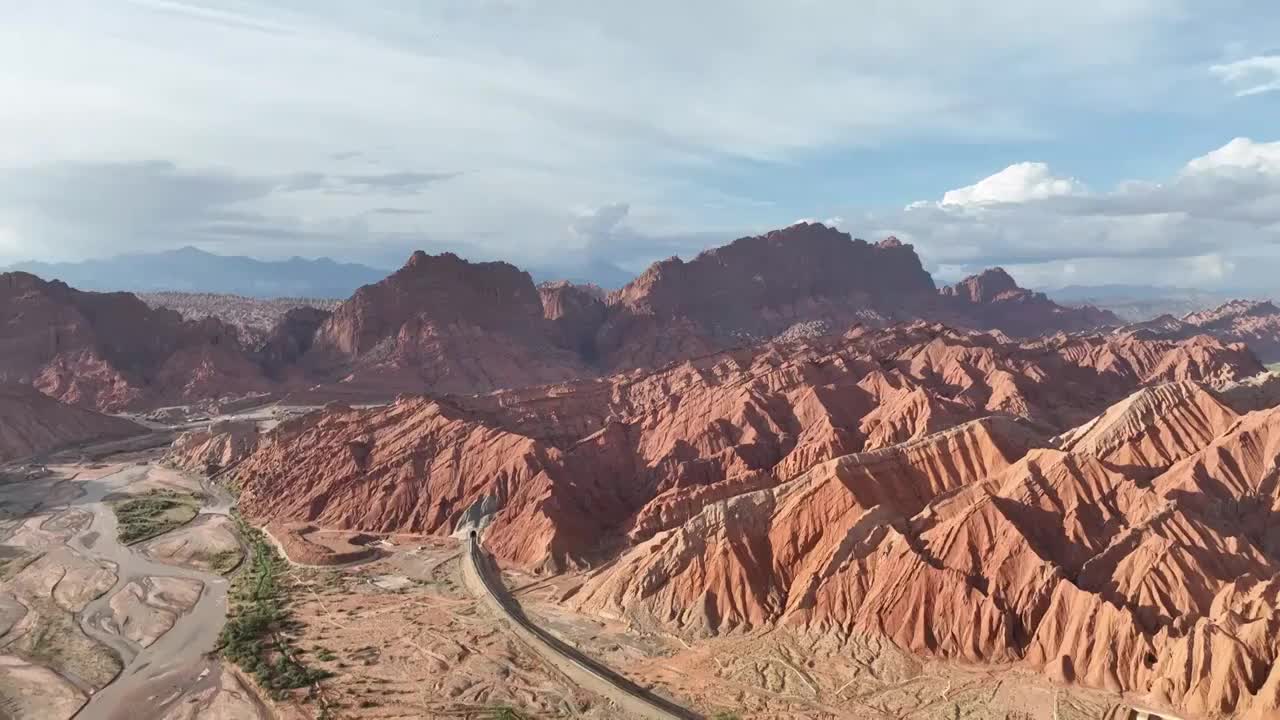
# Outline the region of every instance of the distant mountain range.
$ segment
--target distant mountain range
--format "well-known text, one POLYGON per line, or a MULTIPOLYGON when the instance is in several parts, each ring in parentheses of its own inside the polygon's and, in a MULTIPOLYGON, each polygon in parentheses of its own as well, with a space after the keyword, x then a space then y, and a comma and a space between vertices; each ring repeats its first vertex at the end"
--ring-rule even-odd
POLYGON ((114 257, 66 263, 27 262, 13 265, 3 270, 27 272, 50 280, 57 279, 81 290, 150 292, 165 291, 224 293, 255 297, 293 297, 346 298, 360 286, 381 280, 388 271, 354 263, 340 263, 327 258, 313 259, 294 258, 277 261, 265 261, 242 256, 223 256, 189 247, 171 251, 119 255, 114 257))
POLYGON ((1265 293, 1237 290, 1232 292, 1187 288, 1126 284, 1106 284, 1094 286, 1073 285, 1044 291, 1053 301, 1070 306, 1090 305, 1113 312, 1128 322, 1142 322, 1165 314, 1181 317, 1187 314, 1216 307, 1229 300, 1242 297, 1262 297, 1265 293))
POLYGON ((580 285, 595 285, 608 290, 619 289, 631 282, 636 277, 635 273, 629 272, 607 261, 601 260, 542 262, 523 265, 522 268, 529 272, 536 284, 561 280, 580 285))
MULTIPOLYGON (((354 263, 341 263, 328 258, 308 259, 296 257, 285 260, 270 261, 241 256, 223 256, 188 246, 172 251, 127 254, 75 262, 50 263, 31 261, 0 268, 0 272, 27 272, 48 280, 60 280, 80 290, 104 291, 213 293, 262 298, 346 298, 361 286, 381 281, 391 270, 354 263)), ((619 288, 631 281, 633 275, 610 263, 602 261, 541 263, 525 267, 536 282, 564 280, 580 284, 592 283, 608 289, 619 288)))

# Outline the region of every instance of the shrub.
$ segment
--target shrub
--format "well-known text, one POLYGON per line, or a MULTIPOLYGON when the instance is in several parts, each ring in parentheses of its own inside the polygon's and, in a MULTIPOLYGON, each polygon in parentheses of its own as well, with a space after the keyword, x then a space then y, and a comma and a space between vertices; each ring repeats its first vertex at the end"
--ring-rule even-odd
POLYGON ((248 553, 241 570, 233 581, 227 621, 220 636, 219 644, 222 655, 256 678, 260 685, 278 697, 288 690, 310 686, 329 676, 327 671, 308 667, 299 660, 299 653, 282 631, 291 625, 287 604, 288 588, 282 577, 285 564, 261 532, 249 526, 237 517, 237 525, 248 546, 248 553))

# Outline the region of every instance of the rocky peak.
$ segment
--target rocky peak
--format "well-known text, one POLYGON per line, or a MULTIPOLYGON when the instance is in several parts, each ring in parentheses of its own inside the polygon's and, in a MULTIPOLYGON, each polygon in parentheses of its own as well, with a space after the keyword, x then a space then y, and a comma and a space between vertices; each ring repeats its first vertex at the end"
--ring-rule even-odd
POLYGON ((741 238, 727 245, 705 251, 687 263, 675 258, 657 263, 610 299, 616 304, 624 304, 641 311, 705 318, 716 322, 726 314, 782 307, 816 298, 856 298, 864 304, 899 303, 906 298, 929 295, 935 291, 932 280, 911 248, 901 243, 874 245, 818 223, 801 223, 760 235, 741 238))
POLYGON ((417 250, 400 269, 380 282, 362 287, 336 310, 318 332, 316 346, 331 349, 351 358, 369 350, 385 339, 392 336, 411 318, 443 325, 464 325, 486 330, 499 330, 521 336, 538 332, 542 314, 542 301, 529 275, 506 262, 469 262, 450 252, 432 256, 417 250))
POLYGON ((543 304, 544 316, 550 321, 585 312, 603 315, 607 293, 596 285, 579 285, 564 281, 542 283, 537 288, 543 304))
POLYGON ((1006 293, 1022 290, 1013 278, 1002 267, 993 267, 985 270, 979 274, 970 276, 952 286, 943 288, 942 294, 963 298, 973 303, 988 303, 1006 293))
MULTIPOLYGON (((426 264, 430 261, 429 257, 423 250, 415 250, 405 264, 404 267, 411 268, 422 266, 426 264)), ((456 256, 451 253, 444 253, 441 257, 446 257, 456 259, 456 256)))

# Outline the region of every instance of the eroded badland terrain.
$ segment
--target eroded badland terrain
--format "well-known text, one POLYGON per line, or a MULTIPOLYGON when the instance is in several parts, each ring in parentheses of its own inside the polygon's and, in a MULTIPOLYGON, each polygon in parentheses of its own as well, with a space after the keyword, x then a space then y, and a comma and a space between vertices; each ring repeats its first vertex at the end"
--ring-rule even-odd
POLYGON ((124 294, 86 293, 24 274, 3 276, 0 455, 0 717, 29 718, 1003 718, 1280 718, 1280 379, 1262 366, 1277 312, 1259 302, 1126 327, 1104 310, 1061 307, 995 269, 938 289, 908 244, 862 242, 819 225, 799 225, 652 268, 620 291, 533 281, 512 266, 416 253, 402 269, 333 308, 290 307, 272 328, 246 335, 217 314, 192 320, 124 294))

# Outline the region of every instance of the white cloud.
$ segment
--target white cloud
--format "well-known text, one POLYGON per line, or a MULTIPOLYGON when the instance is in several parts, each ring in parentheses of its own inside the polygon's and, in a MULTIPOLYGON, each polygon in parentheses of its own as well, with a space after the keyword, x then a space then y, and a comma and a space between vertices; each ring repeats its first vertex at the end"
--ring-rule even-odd
POLYGON ((613 203, 580 212, 578 216, 569 228, 570 233, 575 236, 589 239, 607 235, 615 231, 631 211, 628 203, 613 203))
POLYGON ((1203 255, 1188 258, 1192 270, 1191 285, 1207 284, 1217 284, 1231 276, 1235 268, 1235 262, 1224 257, 1219 253, 1210 253, 1203 255))
POLYGON ((1222 147, 1188 162, 1183 172, 1187 174, 1220 172, 1226 170, 1249 170, 1272 175, 1280 175, 1280 141, 1268 143, 1258 143, 1248 138, 1237 137, 1222 147))
POLYGON ((916 245, 926 263, 943 271, 949 279, 999 263, 1024 282, 1047 285, 1098 282, 1271 285, 1280 249, 1280 143, 1238 138, 1189 162, 1166 182, 1129 181, 1108 192, 1087 192, 1079 182, 1056 177, 1043 163, 1021 163, 966 188, 945 192, 943 202, 917 201, 896 214, 872 214, 868 219, 881 235, 891 233, 916 245))
POLYGON ((16 230, 10 227, 0 225, 0 255, 12 254, 21 249, 20 237, 16 230))
POLYGON ((1075 179, 1053 177, 1047 164, 1036 162, 1022 162, 1013 165, 972 185, 946 192, 940 204, 961 206, 1006 203, 1017 203, 1079 193, 1084 189, 1075 179))
POLYGON ((1227 63, 1210 66, 1210 71, 1235 91, 1238 97, 1256 95, 1280 90, 1280 53, 1270 55, 1258 55, 1227 63))

